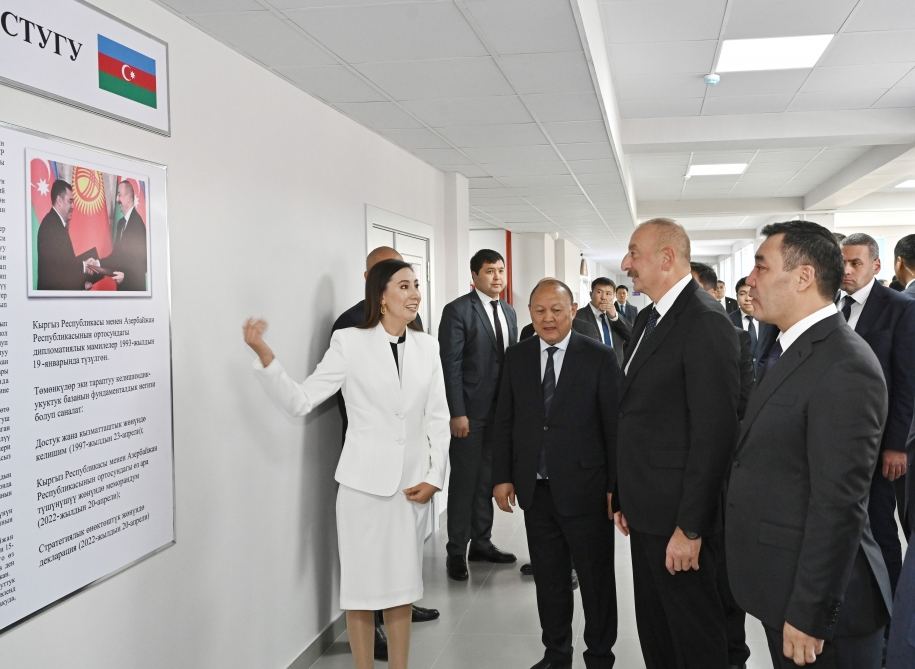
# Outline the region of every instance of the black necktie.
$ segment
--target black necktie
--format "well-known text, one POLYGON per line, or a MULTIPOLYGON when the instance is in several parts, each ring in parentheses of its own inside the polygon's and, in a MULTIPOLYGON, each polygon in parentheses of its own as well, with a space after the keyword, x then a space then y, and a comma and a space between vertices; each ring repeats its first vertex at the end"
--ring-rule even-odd
POLYGON ((777 338, 766 356, 760 376, 760 382, 763 376, 778 362, 783 352, 780 342, 777 338))
POLYGON ((498 353, 500 360, 504 355, 505 347, 503 333, 498 311, 499 300, 494 300, 490 302, 493 310, 494 322, 494 327, 496 338, 498 353))
MULTIPOLYGON (((554 355, 558 348, 554 346, 551 346, 546 349, 548 357, 542 381, 542 389, 544 404, 545 416, 549 415, 550 406, 555 392, 556 380, 554 366, 554 355)), ((547 479, 546 453, 545 444, 542 445, 539 459, 538 472, 540 478, 547 479)))
POLYGON ((644 330, 644 334, 643 338, 647 340, 655 328, 659 319, 659 314, 657 310, 652 306, 650 311, 646 325, 644 330))
POLYGON ((115 238, 115 242, 119 242, 123 233, 123 231, 126 226, 126 222, 123 217, 118 220, 116 230, 115 238))
POLYGON ((752 316, 746 315, 745 317, 748 323, 748 331, 750 340, 751 350, 755 358, 756 350, 758 342, 758 337, 754 321, 752 316))
POLYGON ((847 323, 849 321, 851 313, 851 307, 855 302, 854 298, 850 295, 846 295, 843 299, 844 305, 841 311, 847 323))

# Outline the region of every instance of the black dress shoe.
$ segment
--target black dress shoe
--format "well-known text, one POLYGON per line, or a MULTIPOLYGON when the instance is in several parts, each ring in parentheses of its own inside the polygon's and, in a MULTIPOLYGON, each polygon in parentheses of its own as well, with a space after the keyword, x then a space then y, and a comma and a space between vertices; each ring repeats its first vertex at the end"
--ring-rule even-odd
POLYGON ((534 572, 533 567, 531 563, 525 563, 520 567, 520 571, 523 576, 533 576, 534 572))
POLYGON ((531 667, 531 669, 571 669, 572 665, 571 661, 560 663, 544 658, 543 659, 531 667))
POLYGON ((388 661, 388 647, 387 638, 382 625, 378 621, 376 616, 375 626, 374 643, 374 659, 381 661, 388 661))
POLYGON ((412 607, 412 622, 425 622, 434 620, 440 618, 440 613, 437 609, 431 608, 426 608, 414 605, 412 607))
POLYGON ((492 544, 487 549, 478 549, 470 548, 468 556, 468 561, 483 561, 502 564, 512 563, 516 562, 516 555, 501 551, 492 544))
POLYGON ((468 579, 468 573, 465 559, 461 556, 452 556, 447 556, 446 563, 446 569, 448 577, 454 580, 460 581, 464 581, 468 579))

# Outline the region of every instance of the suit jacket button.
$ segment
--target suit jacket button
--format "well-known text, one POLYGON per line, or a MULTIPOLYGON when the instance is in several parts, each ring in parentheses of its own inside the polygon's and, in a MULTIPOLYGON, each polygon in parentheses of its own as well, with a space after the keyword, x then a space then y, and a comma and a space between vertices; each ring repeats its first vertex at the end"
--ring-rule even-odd
POLYGON ((740 464, 741 463, 737 460, 736 459, 733 463, 733 467, 735 468, 739 468, 740 464))
POLYGON ((548 431, 549 430, 549 426, 546 426, 546 424, 543 428, 544 431, 548 431))

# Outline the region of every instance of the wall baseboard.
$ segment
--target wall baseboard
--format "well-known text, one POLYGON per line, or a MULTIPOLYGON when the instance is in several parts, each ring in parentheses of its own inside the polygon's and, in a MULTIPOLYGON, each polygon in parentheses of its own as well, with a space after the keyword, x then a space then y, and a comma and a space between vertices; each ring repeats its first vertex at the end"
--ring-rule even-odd
POLYGON ((309 669, 346 629, 345 618, 345 613, 342 613, 323 630, 313 642, 306 647, 298 657, 289 665, 288 669, 309 669))

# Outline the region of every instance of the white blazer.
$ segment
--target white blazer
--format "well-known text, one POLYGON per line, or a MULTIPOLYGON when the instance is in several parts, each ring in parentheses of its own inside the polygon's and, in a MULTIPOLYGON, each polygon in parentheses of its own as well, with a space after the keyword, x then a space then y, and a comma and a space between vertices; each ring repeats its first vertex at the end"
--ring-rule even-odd
POLYGON ((348 427, 334 479, 342 485, 379 496, 391 496, 398 492, 402 478, 406 475, 410 486, 426 481, 442 490, 450 439, 449 416, 437 340, 427 334, 408 329, 402 364, 402 382, 398 375, 391 349, 389 336, 380 324, 373 329, 345 328, 333 333, 329 348, 313 373, 301 383, 290 378, 276 358, 265 368, 255 359, 257 374, 269 395, 291 415, 302 416, 341 389, 346 403, 348 427), (413 471, 404 471, 404 462, 413 471))

